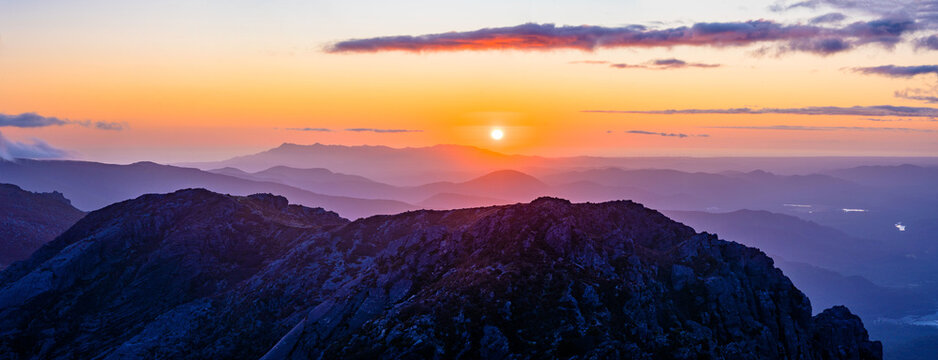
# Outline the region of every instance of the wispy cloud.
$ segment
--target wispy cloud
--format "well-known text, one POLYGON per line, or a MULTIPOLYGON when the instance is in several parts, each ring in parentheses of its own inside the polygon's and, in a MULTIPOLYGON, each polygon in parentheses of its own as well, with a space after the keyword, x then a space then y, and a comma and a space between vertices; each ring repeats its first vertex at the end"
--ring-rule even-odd
POLYGON ((581 60, 579 61, 571 61, 570 64, 590 64, 595 65, 610 64, 610 62, 609 61, 599 60, 581 60))
POLYGON ((882 105, 880 106, 826 107, 780 108, 740 108, 718 109, 681 109, 659 110, 582 110, 586 113, 655 114, 665 115, 682 114, 781 114, 804 115, 827 115, 850 116, 883 116, 924 117, 933 118, 938 116, 938 108, 924 107, 914 107, 882 105))
POLYGON ((722 66, 719 64, 691 63, 678 59, 672 58, 670 59, 660 59, 647 62, 643 64, 632 64, 620 63, 610 64, 610 67, 622 69, 639 69, 662 70, 690 68, 716 68, 722 66))
POLYGON ((286 128, 286 130, 296 131, 317 132, 333 132, 337 131, 356 132, 386 133, 406 133, 423 132, 423 130, 403 129, 395 129, 373 128, 348 128, 341 130, 336 130, 328 128, 306 127, 301 128, 286 128))
POLYGON ((818 16, 811 19, 810 22, 812 24, 820 24, 837 23, 846 20, 847 16, 841 13, 830 13, 818 16))
POLYGON ((916 89, 905 89, 907 90, 897 91, 894 94, 895 97, 912 100, 920 101, 928 103, 934 103, 938 104, 938 96, 934 96, 936 92, 932 90, 916 89))
POLYGON ((869 74, 882 75, 892 77, 912 77, 924 74, 938 74, 938 65, 901 66, 891 65, 885 65, 883 66, 853 68, 853 71, 865 74, 869 74))
POLYGON ((34 139, 31 144, 13 141, 6 139, 0 132, 0 159, 11 161, 21 158, 36 159, 47 159, 62 158, 67 156, 70 152, 56 148, 39 139, 34 139))
POLYGON ((800 8, 817 9, 822 7, 883 17, 895 18, 899 17, 912 19, 920 23, 922 28, 933 29, 938 25, 938 0, 779 0, 770 8, 775 11, 785 11, 800 8))
POLYGON ((344 131, 357 132, 362 132, 385 133, 405 133, 418 132, 422 132, 422 130, 400 129, 390 129, 368 128, 349 128, 344 131))
POLYGON ((932 129, 905 128, 903 127, 858 127, 836 126, 808 126, 786 125, 776 125, 772 126, 711 126, 706 128, 721 129, 733 129, 756 130, 772 130, 795 131, 890 131, 913 132, 926 132, 931 133, 937 131, 932 129))
POLYGON ((629 130, 624 132, 631 134, 646 135, 652 135, 666 137, 688 138, 689 137, 709 137, 709 134, 694 134, 674 133, 654 132, 650 131, 638 130, 629 130))
POLYGON ((98 121, 82 120, 72 120, 59 118, 55 117, 43 116, 33 112, 17 114, 16 115, 0 114, 0 127, 10 127, 31 128, 68 125, 71 124, 86 127, 91 127, 103 130, 122 130, 127 126, 126 123, 98 121))
POLYGON ((765 42, 788 42, 779 48, 784 51, 804 51, 822 54, 828 54, 848 50, 860 45, 878 43, 890 46, 899 42, 903 34, 915 30, 915 21, 889 18, 863 22, 855 22, 842 27, 832 27, 798 24, 784 24, 766 20, 756 20, 740 22, 698 23, 691 26, 658 29, 637 25, 610 27, 584 25, 578 26, 561 26, 531 23, 509 27, 487 28, 472 31, 440 33, 414 36, 390 36, 339 41, 327 47, 326 52, 338 53, 400 51, 414 52, 447 51, 518 50, 546 50, 569 49, 588 51, 600 48, 641 48, 687 46, 742 46, 765 42))

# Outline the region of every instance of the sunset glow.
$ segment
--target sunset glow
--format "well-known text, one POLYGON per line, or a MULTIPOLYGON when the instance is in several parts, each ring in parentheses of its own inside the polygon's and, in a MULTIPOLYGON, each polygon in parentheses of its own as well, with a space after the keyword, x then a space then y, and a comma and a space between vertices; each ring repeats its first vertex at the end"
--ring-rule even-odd
POLYGON ((447 5, 420 4, 423 22, 409 21, 398 5, 278 1, 265 5, 214 1, 126 4, 105 0, 84 3, 60 2, 40 4, 13 0, 0 5, 1 69, 5 69, 0 87, 0 114, 11 117, 26 113, 69 120, 66 124, 37 127, 1 126, 0 131, 8 141, 24 143, 36 138, 79 159, 115 161, 219 159, 269 148, 285 142, 404 147, 449 144, 479 145, 476 129, 522 129, 499 143, 498 152, 559 156, 588 155, 621 156, 688 155, 698 156, 801 155, 935 155, 938 150, 935 116, 774 113, 661 112, 690 109, 784 109, 869 106, 933 107, 937 77, 928 40, 934 26, 915 2, 905 0, 904 18, 882 15, 896 10, 840 8, 835 4, 778 11, 779 2, 730 1, 704 5, 688 1, 623 3, 608 1, 543 5, 526 2, 458 2, 447 5), (706 136, 641 136, 641 132, 706 136), (98 122, 121 125, 109 128, 79 125, 98 122), (343 131, 347 128, 408 131, 343 131), (835 11, 843 17, 815 18, 835 11))

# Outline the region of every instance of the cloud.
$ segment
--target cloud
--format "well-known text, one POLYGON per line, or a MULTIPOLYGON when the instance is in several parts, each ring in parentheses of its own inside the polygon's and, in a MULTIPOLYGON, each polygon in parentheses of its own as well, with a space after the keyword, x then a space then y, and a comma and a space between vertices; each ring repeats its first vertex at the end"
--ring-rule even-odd
MULTIPOLYGON (((423 130, 399 129, 366 128, 348 128, 341 131, 354 132, 361 132, 384 133, 402 133, 423 132, 423 130)), ((304 128, 286 128, 286 130, 296 131, 319 132, 330 132, 337 131, 329 128, 322 128, 306 127, 304 128)))
POLYGON ((938 65, 903 66, 889 65, 883 65, 885 66, 853 68, 853 70, 860 73, 882 75, 892 77, 911 77, 923 74, 938 74, 938 65))
POLYGON ((849 116, 887 116, 922 117, 938 117, 938 108, 924 107, 914 107, 882 105, 881 106, 825 107, 779 108, 763 108, 759 109, 753 108, 709 109, 681 109, 659 110, 585 110, 581 112, 591 113, 648 114, 670 115, 679 114, 781 114, 804 115, 826 115, 849 116))
POLYGON ((890 131, 913 132, 925 132, 929 133, 936 132, 936 130, 930 129, 905 128, 893 127, 858 127, 836 126, 807 126, 785 125, 775 125, 773 126, 712 126, 706 128, 723 129, 734 129, 757 130, 772 130, 795 131, 890 131))
POLYGON ((64 125, 69 123, 68 121, 53 117, 45 117, 32 112, 15 115, 0 114, 0 127, 18 127, 25 128, 42 127, 64 125))
POLYGON ((710 137, 706 134, 690 135, 682 133, 671 133, 655 132, 640 130, 629 130, 624 132, 631 134, 648 135, 655 135, 665 137, 675 137, 679 138, 696 137, 710 137))
POLYGON ((938 96, 935 96, 935 92, 927 90, 919 89, 905 89, 907 90, 897 91, 894 94, 895 97, 912 100, 920 101, 928 103, 938 103, 938 96))
POLYGON ((98 121, 93 123, 95 128, 103 130, 114 130, 118 131, 126 128, 126 123, 112 122, 108 122, 98 121))
POLYGON ((609 64, 609 61, 597 60, 582 60, 580 61, 571 61, 570 64, 592 64, 596 65, 601 64, 609 64))
POLYGON ((349 128, 344 131, 357 132, 363 132, 386 133, 405 133, 418 132, 422 132, 423 130, 396 129, 387 129, 365 128, 349 128))
POLYGON ((29 144, 7 140, 0 132, 0 159, 8 161, 13 161, 20 158, 37 159, 49 159, 62 158, 68 156, 70 152, 56 148, 39 139, 33 139, 33 143, 29 144))
POLYGON ((714 68, 722 66, 718 64, 691 63, 681 60, 672 58, 670 59, 660 59, 647 62, 643 64, 632 65, 623 63, 610 64, 610 67, 622 69, 626 69, 635 68, 640 69, 663 70, 689 68, 714 68))
POLYGON ((346 40, 333 43, 324 50, 333 53, 351 53, 391 51, 421 52, 440 51, 529 50, 550 50, 567 49, 590 51, 601 48, 640 48, 686 46, 742 46, 765 42, 789 42, 780 50, 789 51, 806 51, 825 54, 843 51, 869 43, 879 43, 890 46, 899 42, 902 35, 915 29, 915 22, 908 19, 891 19, 857 22, 841 27, 831 27, 797 24, 783 24, 767 20, 756 20, 741 22, 699 23, 689 26, 655 29, 640 25, 609 27, 584 25, 578 26, 564 26, 530 23, 509 27, 487 28, 472 31, 439 33, 415 36, 405 35, 346 40))
POLYGON ((809 22, 812 24, 818 24, 837 23, 844 20, 848 17, 841 13, 830 13, 812 18, 809 22))
POLYGON ((97 121, 82 120, 82 121, 43 116, 33 112, 28 112, 15 115, 4 114, 0 113, 0 127, 10 127, 31 128, 68 125, 71 124, 86 127, 91 127, 103 130, 122 130, 127 127, 126 123, 97 121))
POLYGON ((916 47, 921 49, 922 48, 930 50, 938 50, 938 35, 932 35, 927 37, 916 40, 916 47))

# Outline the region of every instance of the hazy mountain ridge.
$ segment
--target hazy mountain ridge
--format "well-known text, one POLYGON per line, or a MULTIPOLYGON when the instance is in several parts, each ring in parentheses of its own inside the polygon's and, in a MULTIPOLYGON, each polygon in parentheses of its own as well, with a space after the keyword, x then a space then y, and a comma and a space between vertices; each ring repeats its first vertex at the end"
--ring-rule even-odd
POLYGON ((53 239, 75 223, 86 214, 71 205, 70 201, 59 192, 41 193, 35 193, 26 191, 15 185, 7 184, 0 184, 0 270, 16 261, 25 259, 41 246, 47 242, 53 239))
POLYGON ((884 157, 794 157, 790 158, 768 157, 602 157, 595 156, 551 157, 504 154, 476 147, 459 145, 441 145, 422 147, 394 148, 385 146, 349 146, 319 144, 305 145, 285 143, 270 150, 220 161, 180 164, 207 170, 232 167, 251 172, 259 171, 280 165, 296 168, 326 168, 336 172, 360 175, 376 181, 397 185, 415 185, 440 181, 458 181, 502 169, 513 169, 541 177, 560 171, 576 171, 612 167, 632 169, 665 168, 688 172, 752 171, 763 170, 784 174, 806 174, 861 165, 889 165, 897 161, 922 165, 938 165, 938 157, 910 157, 906 158, 884 157))
POLYGON ((286 205, 286 199, 274 196, 231 197, 200 190, 187 190, 165 195, 149 195, 94 211, 27 261, 0 273, 0 343, 1 353, 45 357, 70 356, 112 358, 222 358, 259 356, 268 351, 268 359, 337 356, 352 358, 434 356, 453 358, 571 356, 666 356, 676 358, 708 356, 824 358, 824 354, 850 354, 864 358, 880 358, 878 343, 869 342, 859 320, 841 308, 812 318, 809 302, 762 252, 700 233, 630 201, 575 205, 559 199, 542 198, 529 204, 447 211, 417 211, 391 216, 376 216, 350 223, 326 211, 286 205), (528 342, 534 338, 554 341, 528 342))
POLYGON ((416 209, 413 205, 397 201, 353 198, 320 194, 278 183, 248 180, 225 175, 212 173, 192 168, 183 168, 147 162, 136 163, 128 165, 118 165, 78 161, 51 161, 19 160, 15 162, 0 161, 0 182, 9 182, 34 191, 61 191, 80 209, 94 210, 116 202, 134 198, 147 193, 171 192, 180 189, 200 187, 223 193, 246 195, 257 193, 272 193, 288 197, 292 202, 309 206, 328 208, 350 218, 355 218, 378 214, 389 214, 416 209))

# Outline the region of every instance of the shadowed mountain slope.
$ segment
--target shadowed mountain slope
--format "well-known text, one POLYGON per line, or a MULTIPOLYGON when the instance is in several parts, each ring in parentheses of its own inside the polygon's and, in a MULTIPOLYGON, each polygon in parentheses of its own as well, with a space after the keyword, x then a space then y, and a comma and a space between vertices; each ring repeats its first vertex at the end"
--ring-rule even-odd
POLYGON ((812 319, 810 303, 762 252, 695 231, 629 200, 595 204, 575 204, 555 198, 542 198, 527 204, 445 211, 416 211, 390 216, 375 216, 349 223, 324 211, 287 206, 282 198, 270 196, 230 197, 199 190, 188 190, 166 195, 149 195, 94 212, 27 261, 0 274, 0 352, 24 357, 139 358, 253 358, 263 356, 268 359, 343 358, 629 358, 780 358, 825 359, 828 354, 853 354, 862 359, 881 358, 878 342, 870 342, 860 321, 841 308, 812 319))
POLYGON ((63 232, 84 216, 83 212, 73 207, 68 199, 58 192, 46 193, 34 193, 23 190, 17 186, 9 184, 0 184, 0 270, 13 262, 25 259, 42 245, 50 241, 63 232))

